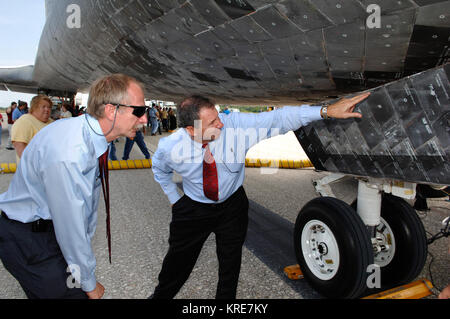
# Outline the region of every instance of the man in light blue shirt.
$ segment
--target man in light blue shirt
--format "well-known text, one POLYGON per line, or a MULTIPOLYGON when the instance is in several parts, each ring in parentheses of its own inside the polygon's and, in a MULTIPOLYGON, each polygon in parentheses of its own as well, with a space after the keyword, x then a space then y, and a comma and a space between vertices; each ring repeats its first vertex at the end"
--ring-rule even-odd
POLYGON ((158 129, 158 125, 157 114, 158 111, 157 111, 155 103, 152 103, 152 107, 148 110, 149 116, 148 122, 151 126, 151 135, 155 135, 158 129))
POLYGON ((245 155, 249 148, 264 139, 299 128, 313 121, 328 117, 339 118, 361 117, 361 114, 353 112, 355 105, 367 97, 368 93, 349 99, 343 99, 336 103, 326 107, 314 106, 286 107, 270 112, 254 114, 242 113, 219 114, 211 100, 200 96, 192 96, 184 100, 177 109, 180 129, 168 137, 161 139, 152 160, 152 167, 155 179, 161 186, 172 205, 172 221, 170 225, 169 250, 164 260, 159 277, 159 283, 151 297, 156 298, 173 298, 188 278, 194 266, 203 244, 211 232, 215 232, 219 269, 219 277, 216 298, 235 298, 240 268, 242 248, 245 238, 248 220, 248 200, 242 186, 245 175, 245 155), (174 171, 182 176, 184 196, 179 195, 176 184, 172 180, 174 171), (210 192, 216 196, 210 197, 210 192))
POLYGON ((27 103, 22 101, 19 101, 19 103, 17 107, 13 110, 12 119, 14 121, 15 121, 20 118, 24 113, 25 115, 25 110, 27 106, 27 103))
POLYGON ((144 97, 142 87, 136 80, 127 76, 116 74, 99 79, 91 87, 88 104, 88 114, 73 118, 54 122, 37 133, 23 153, 20 163, 7 191, 0 195, 0 257, 5 267, 19 282, 29 298, 102 298, 105 289, 96 279, 95 272, 96 262, 91 245, 97 222, 97 212, 101 182, 99 178, 99 158, 108 149, 108 143, 120 136, 134 137, 138 126, 146 123, 144 97))

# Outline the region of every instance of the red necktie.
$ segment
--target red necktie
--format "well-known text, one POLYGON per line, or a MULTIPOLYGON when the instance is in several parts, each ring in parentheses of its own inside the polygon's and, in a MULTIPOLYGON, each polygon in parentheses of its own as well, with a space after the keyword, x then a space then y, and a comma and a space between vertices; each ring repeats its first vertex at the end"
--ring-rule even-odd
POLYGON ((111 264, 111 244, 110 221, 110 211, 109 190, 108 157, 108 148, 106 152, 99 157, 99 166, 100 176, 102 184, 102 188, 105 202, 106 214, 106 226, 108 246, 109 256, 109 261, 111 264))
POLYGON ((203 144, 203 148, 205 148, 205 151, 203 163, 203 188, 205 196, 211 200, 218 201, 218 181, 216 164, 213 156, 210 151, 208 144, 203 144))

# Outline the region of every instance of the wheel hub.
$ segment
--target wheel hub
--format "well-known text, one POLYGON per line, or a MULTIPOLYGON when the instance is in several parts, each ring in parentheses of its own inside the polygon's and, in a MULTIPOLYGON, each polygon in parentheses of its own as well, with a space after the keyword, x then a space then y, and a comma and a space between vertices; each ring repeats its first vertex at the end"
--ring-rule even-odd
POLYGON ((394 234, 392 230, 386 221, 381 217, 380 220, 380 224, 376 228, 376 238, 372 238, 372 242, 374 249, 374 262, 381 267, 385 267, 391 262, 394 257, 396 247, 394 234))
POLYGON ((318 245, 318 248, 319 252, 322 256, 327 255, 328 251, 328 247, 327 247, 326 243, 322 242, 318 245))
POLYGON ((304 227, 302 232, 301 241, 302 250, 304 258, 309 268, 314 274, 317 277, 322 280, 329 280, 335 276, 339 267, 339 250, 338 245, 333 233, 326 224, 318 220, 310 220, 304 227))

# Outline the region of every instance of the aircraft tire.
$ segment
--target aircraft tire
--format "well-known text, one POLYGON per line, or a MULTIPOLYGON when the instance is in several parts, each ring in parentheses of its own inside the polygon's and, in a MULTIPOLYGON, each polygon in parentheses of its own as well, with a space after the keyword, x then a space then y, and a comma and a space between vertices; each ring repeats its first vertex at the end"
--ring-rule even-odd
POLYGON ((387 265, 381 268, 381 281, 382 289, 387 289, 408 283, 414 280, 421 272, 425 264, 427 256, 427 240, 425 230, 423 225, 415 210, 404 199, 388 194, 384 194, 382 199, 381 216, 392 230, 394 237, 396 247, 394 256, 391 262, 387 265))
POLYGON ((369 234, 360 218, 351 207, 341 200, 330 197, 322 197, 311 200, 304 206, 297 217, 294 230, 294 247, 297 260, 305 278, 312 287, 325 297, 332 298, 357 298, 365 291, 368 274, 367 269, 369 265, 373 264, 373 252, 369 234))

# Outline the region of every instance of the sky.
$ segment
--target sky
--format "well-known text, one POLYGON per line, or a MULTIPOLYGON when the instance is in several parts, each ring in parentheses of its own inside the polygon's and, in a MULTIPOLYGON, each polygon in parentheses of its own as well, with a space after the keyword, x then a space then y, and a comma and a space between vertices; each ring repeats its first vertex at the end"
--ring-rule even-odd
MULTIPOLYGON (((0 0, 0 67, 5 67, 29 65, 34 65, 40 38, 45 22, 45 0, 0 0)), ((11 92, 0 91, 0 107, 8 107, 12 101, 23 100, 29 102, 34 95, 11 92)))

